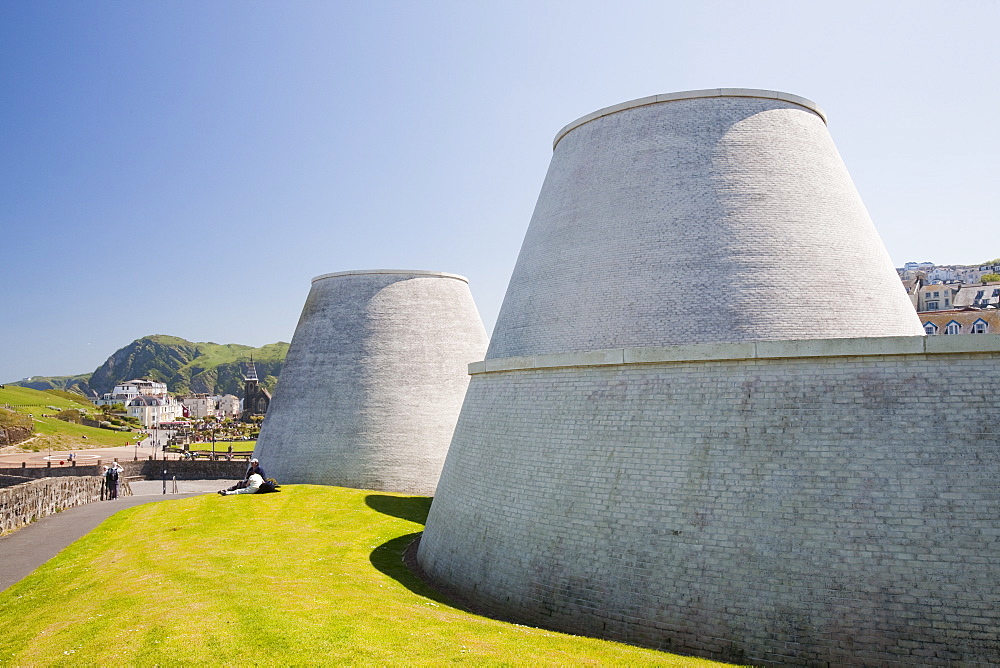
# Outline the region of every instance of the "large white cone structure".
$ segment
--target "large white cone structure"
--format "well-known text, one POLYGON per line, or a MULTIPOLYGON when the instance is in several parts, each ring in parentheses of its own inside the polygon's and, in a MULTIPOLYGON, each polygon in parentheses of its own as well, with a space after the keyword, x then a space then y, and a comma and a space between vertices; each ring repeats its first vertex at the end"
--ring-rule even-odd
POLYGON ((936 661, 995 665, 1000 662, 997 564, 1000 506, 994 429, 969 427, 1000 409, 989 381, 1000 358, 1000 342, 986 337, 926 337, 813 102, 769 91, 713 90, 647 98, 590 114, 561 132, 485 360, 469 367, 472 379, 416 558, 433 582, 485 612, 524 623, 753 665, 893 665, 936 661), (973 390, 942 407, 957 386, 973 390))
POLYGON ((315 278, 298 324, 255 450, 266 471, 282 483, 310 483, 409 493, 433 494, 469 381, 466 365, 483 357, 488 340, 465 277, 440 272, 379 270, 328 274, 315 278))
POLYGON ((491 340, 489 357, 495 358, 630 346, 864 336, 923 335, 923 331, 890 260, 828 132, 822 112, 808 100, 774 92, 715 89, 647 98, 600 110, 562 129, 491 340))

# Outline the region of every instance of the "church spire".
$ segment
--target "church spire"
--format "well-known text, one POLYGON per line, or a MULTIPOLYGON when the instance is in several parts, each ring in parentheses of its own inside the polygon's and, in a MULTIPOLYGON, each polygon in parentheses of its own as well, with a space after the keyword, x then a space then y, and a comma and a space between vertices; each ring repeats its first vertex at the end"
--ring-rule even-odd
POLYGON ((251 380, 255 381, 259 381, 251 353, 250 360, 244 380, 247 381, 251 380))

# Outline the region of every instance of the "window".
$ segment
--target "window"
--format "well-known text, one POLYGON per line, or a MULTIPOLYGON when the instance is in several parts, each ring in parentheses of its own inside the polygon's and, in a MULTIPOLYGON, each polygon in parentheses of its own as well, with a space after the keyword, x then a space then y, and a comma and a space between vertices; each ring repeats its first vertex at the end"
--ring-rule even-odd
POLYGON ((977 300, 981 299, 984 295, 984 291, 982 290, 978 290, 980 291, 977 291, 975 298, 977 300))
POLYGON ((933 298, 938 298, 940 297, 940 293, 937 291, 933 292, 933 298))
POLYGON ((973 323, 972 328, 972 333, 982 334, 983 333, 987 333, 988 325, 983 319, 979 319, 973 323))
POLYGON ((949 335, 961 333, 961 325, 957 322, 953 320, 947 324, 945 333, 949 335))
POLYGON ((928 323, 924 323, 924 329, 926 334, 930 336, 931 335, 936 335, 937 333, 938 327, 934 324, 930 322, 926 322, 928 323))
POLYGON ((926 304, 926 310, 930 311, 939 309, 939 302, 935 301, 928 301, 926 304))

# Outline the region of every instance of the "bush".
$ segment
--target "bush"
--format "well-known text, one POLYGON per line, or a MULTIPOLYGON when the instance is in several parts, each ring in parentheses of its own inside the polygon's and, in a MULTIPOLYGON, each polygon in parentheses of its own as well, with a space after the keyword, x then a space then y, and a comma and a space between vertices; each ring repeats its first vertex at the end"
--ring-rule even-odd
POLYGON ((82 416, 81 411, 74 409, 67 409, 56 413, 54 417, 61 420, 77 424, 80 424, 82 416))
POLYGON ((0 427, 21 427, 33 429, 33 420, 28 416, 12 411, 6 409, 0 408, 0 427))

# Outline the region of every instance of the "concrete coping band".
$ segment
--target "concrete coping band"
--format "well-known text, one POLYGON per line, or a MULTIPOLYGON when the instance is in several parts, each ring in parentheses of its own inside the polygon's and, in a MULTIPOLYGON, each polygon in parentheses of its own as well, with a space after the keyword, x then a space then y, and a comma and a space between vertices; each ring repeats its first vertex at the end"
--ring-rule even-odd
POLYGON ((586 115, 568 124, 558 132, 553 142, 553 150, 564 136, 574 129, 589 122, 621 111, 638 107, 681 100, 720 97, 748 97, 780 100, 798 105, 815 113, 827 124, 826 113, 814 102, 805 98, 791 94, 777 91, 743 88, 717 88, 709 89, 685 91, 649 96, 606 107, 586 115))
POLYGON ((374 270, 355 270, 331 273, 320 275, 313 278, 311 282, 314 283, 321 280, 338 277, 361 275, 409 275, 425 277, 437 277, 455 279, 467 283, 470 281, 464 276, 452 273, 421 270, 407 270, 378 269, 374 270))
POLYGON ((489 359, 469 364, 469 375, 509 371, 570 367, 610 366, 616 365, 800 358, 886 356, 904 355, 1000 353, 1000 334, 976 334, 970 335, 817 339, 706 344, 632 348, 621 348, 494 359, 489 359))

